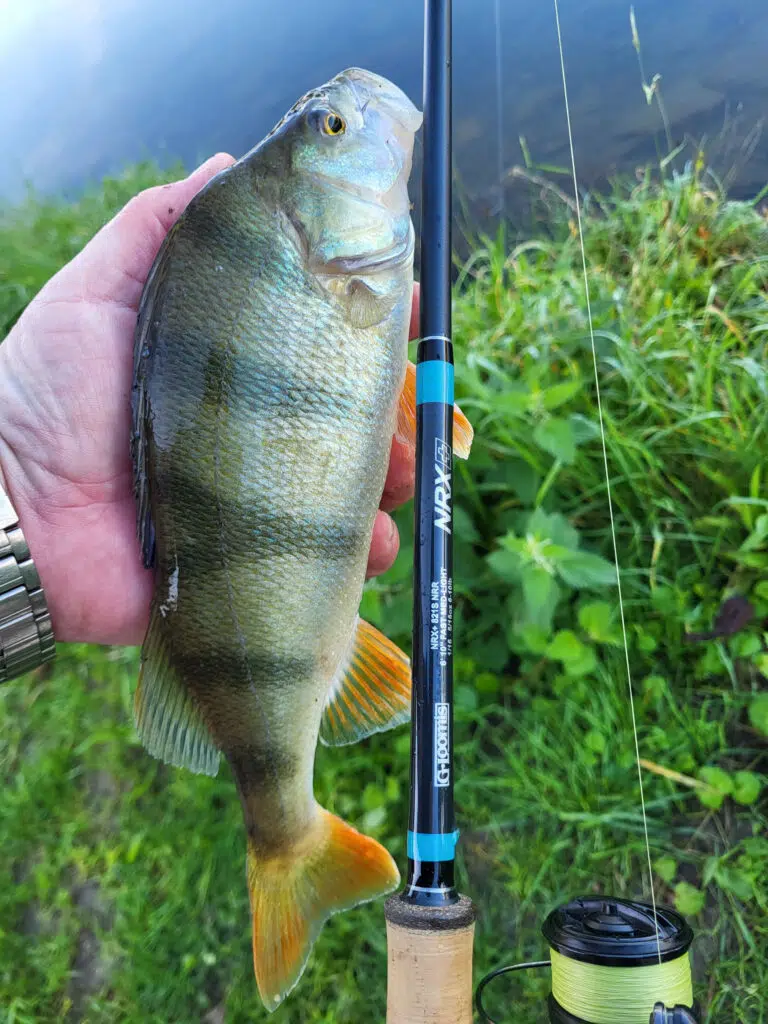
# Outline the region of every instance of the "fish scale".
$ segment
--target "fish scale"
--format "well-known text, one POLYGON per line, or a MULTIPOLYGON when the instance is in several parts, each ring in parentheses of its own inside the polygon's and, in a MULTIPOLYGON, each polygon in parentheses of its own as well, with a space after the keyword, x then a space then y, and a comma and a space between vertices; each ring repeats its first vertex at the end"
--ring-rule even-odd
POLYGON ((214 179, 193 199, 165 240, 144 287, 135 339, 132 448, 142 557, 155 574, 155 592, 134 707, 138 732, 149 752, 175 765, 214 774, 223 755, 233 771, 244 814, 255 975, 263 1001, 273 1010, 297 982, 319 928, 330 914, 392 890, 399 880, 388 851, 318 806, 313 795, 313 767, 317 741, 346 744, 409 719, 410 669, 407 657, 357 615, 374 521, 383 489, 393 433, 413 441, 413 374, 406 373, 414 240, 406 184, 420 115, 402 92, 380 77, 352 68, 298 102, 261 144, 214 179))

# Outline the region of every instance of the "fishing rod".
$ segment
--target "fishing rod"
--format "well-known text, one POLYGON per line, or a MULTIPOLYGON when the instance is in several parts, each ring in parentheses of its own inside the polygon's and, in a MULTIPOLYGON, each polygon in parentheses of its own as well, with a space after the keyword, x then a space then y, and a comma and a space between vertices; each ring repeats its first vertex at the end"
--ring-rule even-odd
POLYGON ((405 889, 386 903, 388 954, 387 1024, 472 1024, 472 951, 475 911, 470 900, 455 890, 454 861, 457 838, 453 794, 453 571, 452 522, 454 366, 451 336, 452 170, 451 105, 452 17, 451 0, 425 0, 424 85, 424 125, 420 285, 420 338, 416 362, 416 453, 412 725, 410 803, 407 843, 408 868, 405 889))
MULTIPOLYGON (((417 408, 414 573, 413 676, 410 805, 407 839, 408 868, 405 888, 385 903, 388 951, 387 1024, 472 1024, 472 966, 475 910, 471 900, 455 891, 454 862, 458 834, 454 816, 453 711, 453 424, 454 372, 451 333, 451 75, 452 71, 451 0, 425 0, 424 97, 424 152, 422 182, 420 337, 416 367, 417 408)), ((581 897, 551 911, 542 928, 551 959, 501 968, 488 973, 477 986, 476 1005, 481 1021, 495 1024, 484 1008, 483 995, 489 983, 505 973, 548 967, 552 975, 547 1010, 552 1024, 696 1024, 689 953, 694 934, 681 916, 669 908, 607 897, 581 897)), ((578 195, 558 5, 554 0, 577 203, 578 195)), ((586 297, 589 306, 586 260, 582 243, 586 297)))

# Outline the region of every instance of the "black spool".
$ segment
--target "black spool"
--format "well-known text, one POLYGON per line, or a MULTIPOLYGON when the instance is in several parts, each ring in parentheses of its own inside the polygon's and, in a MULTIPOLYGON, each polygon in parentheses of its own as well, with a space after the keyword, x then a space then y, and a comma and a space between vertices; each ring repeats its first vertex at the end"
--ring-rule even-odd
POLYGON ((654 1007, 649 1024, 697 1024, 693 1011, 689 1008, 679 1005, 671 1009, 667 1009, 663 1003, 657 1003, 654 1007))
MULTIPOLYGON (((686 954, 693 940, 693 932, 681 915, 666 906, 657 906, 655 916, 652 905, 602 896, 577 898, 551 912, 542 926, 542 932, 550 947, 563 956, 594 965, 623 968, 648 966, 659 963, 659 949, 662 963, 675 960, 686 954)), ((651 1018, 651 1024, 697 1024, 689 1009, 679 1007, 668 1010, 658 1003, 651 1018)), ((548 1003, 550 1024, 591 1024, 570 1014, 550 994, 548 1003)))

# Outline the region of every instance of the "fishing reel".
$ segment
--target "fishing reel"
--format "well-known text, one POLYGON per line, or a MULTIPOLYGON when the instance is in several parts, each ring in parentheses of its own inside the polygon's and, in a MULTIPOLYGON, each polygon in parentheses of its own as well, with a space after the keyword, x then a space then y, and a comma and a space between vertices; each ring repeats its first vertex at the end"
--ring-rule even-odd
POLYGON ((479 984, 476 993, 476 1004, 480 1019, 488 1024, 496 1024, 483 1008, 483 992, 490 981, 502 974, 514 971, 549 967, 551 971, 551 991, 548 1001, 549 1024, 638 1024, 647 1020, 649 1024, 697 1024, 698 1009, 693 1000, 689 950, 694 934, 683 918, 673 910, 641 903, 605 897, 581 897, 555 909, 543 923, 542 932, 550 948, 550 960, 509 966, 491 972, 479 984))

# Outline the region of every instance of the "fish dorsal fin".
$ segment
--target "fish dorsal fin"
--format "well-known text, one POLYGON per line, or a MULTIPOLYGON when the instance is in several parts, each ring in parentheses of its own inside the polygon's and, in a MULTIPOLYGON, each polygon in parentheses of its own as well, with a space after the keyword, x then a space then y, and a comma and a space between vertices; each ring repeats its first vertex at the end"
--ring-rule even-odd
MULTIPOLYGON (((415 447, 416 439, 416 366, 408 361, 405 380, 399 401, 396 432, 396 437, 403 442, 415 447)), ((465 459, 469 456, 474 434, 473 428, 458 405, 454 405, 453 426, 453 449, 456 456, 465 459)))
POLYGON ((321 743, 334 746, 354 743, 376 732, 383 731, 404 723, 410 719, 411 699, 411 672, 409 658, 372 625, 358 618, 354 635, 347 655, 341 665, 327 696, 320 733, 321 743))
POLYGON ((152 616, 142 652, 142 665, 134 701, 135 726, 142 743, 149 753, 168 764, 187 768, 193 772, 215 776, 218 771, 220 755, 208 731, 199 709, 170 664, 163 627, 163 617, 157 609, 153 609, 152 616))

